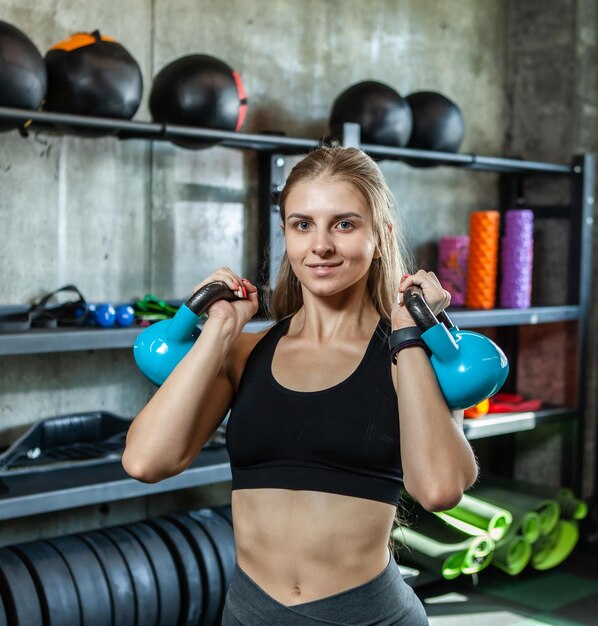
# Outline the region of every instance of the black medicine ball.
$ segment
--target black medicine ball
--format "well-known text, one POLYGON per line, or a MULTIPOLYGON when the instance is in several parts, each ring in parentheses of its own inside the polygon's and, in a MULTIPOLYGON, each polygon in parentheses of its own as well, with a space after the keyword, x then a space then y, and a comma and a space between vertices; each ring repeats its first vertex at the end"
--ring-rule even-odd
MULTIPOLYGON (((122 45, 110 37, 102 36, 97 30, 92 33, 78 33, 63 41, 56 44, 46 53, 45 60, 48 77, 48 88, 44 107, 47 111, 121 119, 131 119, 140 105, 143 88, 143 81, 141 71, 136 61, 122 45)), ((106 134, 106 131, 86 131, 86 134, 106 134)))
MULTIPOLYGON (((149 99, 149 107, 154 121, 158 123, 235 131, 239 131, 246 116, 247 98, 239 74, 223 61, 211 56, 202 54, 193 54, 175 60, 163 68, 155 77, 149 99)), ((177 138, 172 141, 181 147, 193 148, 204 148, 215 142, 177 138)))
POLYGON ((341 138, 342 134, 342 125, 349 122, 358 123, 361 128, 361 142, 366 143, 398 147, 402 147, 406 145, 412 131, 412 115, 411 110, 404 98, 393 88, 383 83, 375 81, 364 81, 353 85, 340 94, 333 103, 329 124, 333 136, 341 138))
POLYGON ((458 105, 442 94, 430 91, 423 91, 410 94, 406 98, 413 113, 413 128, 408 147, 416 149, 451 152, 457 152, 465 135, 465 125, 463 116, 458 105))
MULTIPOLYGON (((20 30, 4 21, 0 21, 0 106, 36 110, 40 105, 46 90, 46 70, 40 53, 30 39, 20 30)), ((27 119, 22 120, 0 120, 0 132, 16 128, 27 119)))

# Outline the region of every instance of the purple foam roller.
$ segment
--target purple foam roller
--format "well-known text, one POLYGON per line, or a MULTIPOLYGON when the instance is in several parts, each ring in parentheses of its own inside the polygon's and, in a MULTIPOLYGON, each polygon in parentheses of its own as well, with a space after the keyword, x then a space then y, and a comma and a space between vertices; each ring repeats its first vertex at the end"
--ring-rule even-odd
POLYGON ((510 239, 513 236, 520 234, 528 238, 533 237, 533 211, 526 209, 522 209, 520 210, 510 210, 505 212, 505 236, 510 239))
POLYGON ((501 260, 502 278, 499 297, 501 307, 508 308, 528 308, 531 304, 533 253, 533 212, 529 210, 514 210, 505 212, 505 235, 502 240, 501 253, 501 260))

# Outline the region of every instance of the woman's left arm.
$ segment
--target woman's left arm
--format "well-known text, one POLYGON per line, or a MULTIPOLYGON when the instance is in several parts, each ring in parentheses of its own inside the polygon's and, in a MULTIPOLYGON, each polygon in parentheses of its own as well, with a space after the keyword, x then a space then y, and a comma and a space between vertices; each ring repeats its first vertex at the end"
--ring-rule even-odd
MULTIPOLYGON (((392 374, 398 399, 400 422, 401 453, 405 488, 409 494, 425 508, 432 511, 446 510, 458 504, 464 491, 476 481, 478 472, 477 463, 472 449, 463 432, 463 411, 451 411, 447 405, 428 357, 422 348, 415 346, 403 349, 398 353, 396 365, 392 365, 392 374)), ((401 285, 401 291, 414 283, 422 288, 425 300, 436 314, 447 307, 451 297, 441 286, 434 274, 421 270, 415 274, 406 278, 401 285)), ((392 329, 397 330, 415 324, 403 305, 397 301, 392 310, 392 329)))

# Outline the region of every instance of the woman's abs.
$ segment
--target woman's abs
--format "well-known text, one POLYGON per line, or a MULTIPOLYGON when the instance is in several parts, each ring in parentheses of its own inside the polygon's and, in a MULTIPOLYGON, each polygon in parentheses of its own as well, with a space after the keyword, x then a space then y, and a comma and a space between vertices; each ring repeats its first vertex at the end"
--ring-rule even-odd
POLYGON ((380 502, 320 492, 273 489, 234 490, 232 500, 238 563, 240 568, 269 595, 286 606, 317 600, 361 585, 376 577, 388 564, 388 540, 395 512, 393 505, 380 502))

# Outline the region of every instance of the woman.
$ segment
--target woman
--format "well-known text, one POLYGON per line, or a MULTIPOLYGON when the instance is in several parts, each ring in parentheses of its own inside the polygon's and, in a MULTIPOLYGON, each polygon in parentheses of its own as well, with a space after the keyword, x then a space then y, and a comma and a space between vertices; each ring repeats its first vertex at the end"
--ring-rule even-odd
POLYGON ((223 625, 292 624, 428 624, 423 606, 402 579, 387 547, 402 486, 429 511, 452 508, 478 476, 475 458, 462 430, 462 414, 448 409, 422 344, 414 339, 414 324, 400 299, 406 286, 419 284, 430 307, 438 313, 451 299, 433 274, 422 271, 400 278, 403 264, 392 214, 392 196, 376 163, 358 149, 321 147, 295 165, 279 200, 286 250, 272 304, 275 326, 255 335, 241 332, 258 307, 256 287, 227 268, 219 269, 196 287, 215 280, 225 281, 233 291, 244 285, 247 299, 214 302, 197 343, 135 419, 129 431, 123 464, 128 473, 141 481, 154 482, 179 473, 190 464, 231 407, 227 437, 233 478, 232 505, 238 562, 223 613, 223 625), (388 340, 391 330, 399 344, 391 357, 388 340))

